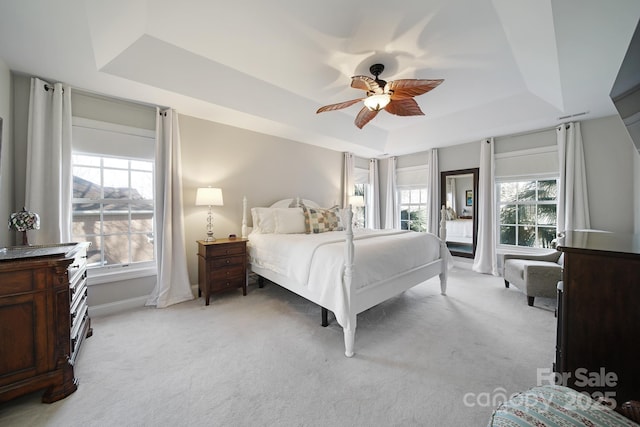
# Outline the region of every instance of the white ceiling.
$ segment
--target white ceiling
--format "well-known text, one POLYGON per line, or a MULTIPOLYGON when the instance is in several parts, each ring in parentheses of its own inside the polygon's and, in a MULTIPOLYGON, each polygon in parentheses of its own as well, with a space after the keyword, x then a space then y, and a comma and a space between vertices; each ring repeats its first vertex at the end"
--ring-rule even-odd
POLYGON ((77 88, 141 102, 173 107, 180 113, 363 156, 406 153, 553 126, 564 120, 559 117, 581 114, 579 120, 617 114, 608 96, 640 15, 640 0, 371 0, 363 1, 247 0, 221 1, 195 0, 0 0, 0 57, 12 70, 67 83, 77 88), (316 115, 319 106, 361 97, 364 92, 350 88, 350 76, 369 73, 369 65, 379 62, 386 66, 382 79, 417 78, 446 80, 437 89, 416 98, 426 116, 398 117, 382 112, 361 130, 352 124, 360 106, 316 115))

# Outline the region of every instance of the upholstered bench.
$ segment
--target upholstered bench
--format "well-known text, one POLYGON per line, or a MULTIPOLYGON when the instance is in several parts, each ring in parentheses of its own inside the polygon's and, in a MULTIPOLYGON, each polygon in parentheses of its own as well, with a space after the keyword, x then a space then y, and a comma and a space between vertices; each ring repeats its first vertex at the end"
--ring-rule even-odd
POLYGON ((556 292, 557 283, 562 280, 563 268, 563 257, 561 252, 554 252, 542 255, 518 254, 504 254, 503 259, 503 276, 506 288, 512 284, 526 294, 528 306, 533 306, 535 297, 544 297, 551 298, 556 296, 556 292))
POLYGON ((503 403, 494 411, 487 427, 527 427, 531 426, 542 427, 590 426, 625 426, 636 427, 640 425, 627 418, 610 408, 594 400, 590 397, 567 387, 552 385, 546 385, 533 388, 514 396, 509 400, 503 403))

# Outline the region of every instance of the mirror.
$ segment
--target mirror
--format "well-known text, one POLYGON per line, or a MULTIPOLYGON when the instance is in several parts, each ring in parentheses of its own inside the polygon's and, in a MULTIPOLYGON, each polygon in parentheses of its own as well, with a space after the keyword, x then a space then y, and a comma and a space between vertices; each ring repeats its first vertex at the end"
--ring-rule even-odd
POLYGON ((470 258, 475 256, 477 237, 477 218, 478 184, 479 168, 457 170, 441 172, 441 205, 446 207, 446 226, 447 234, 446 243, 451 253, 455 256, 470 258))

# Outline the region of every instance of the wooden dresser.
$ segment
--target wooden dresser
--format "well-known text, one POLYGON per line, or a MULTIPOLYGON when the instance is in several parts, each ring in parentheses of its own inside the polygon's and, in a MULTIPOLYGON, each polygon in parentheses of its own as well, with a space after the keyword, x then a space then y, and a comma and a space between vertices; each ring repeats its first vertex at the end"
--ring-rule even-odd
POLYGON ((247 239, 242 238, 230 239, 225 238, 210 242, 206 242, 201 240, 197 241, 198 245, 198 273, 199 297, 204 293, 205 299, 205 304, 209 306, 210 295, 215 293, 237 288, 242 288, 243 293, 246 297, 247 285, 247 239))
POLYGON ((564 376, 563 384, 596 397, 603 395, 615 399, 619 405, 626 401, 640 398, 640 235, 627 235, 612 233, 588 232, 570 232, 559 242, 558 249, 564 253, 564 267, 562 289, 559 293, 558 304, 558 332, 555 371, 564 376))
POLYGON ((92 334, 86 298, 86 253, 89 243, 71 243, 56 245, 15 247, 0 251, 0 402, 39 390, 45 390, 41 401, 49 403, 62 399, 75 391, 77 387, 73 366, 83 339, 92 334))

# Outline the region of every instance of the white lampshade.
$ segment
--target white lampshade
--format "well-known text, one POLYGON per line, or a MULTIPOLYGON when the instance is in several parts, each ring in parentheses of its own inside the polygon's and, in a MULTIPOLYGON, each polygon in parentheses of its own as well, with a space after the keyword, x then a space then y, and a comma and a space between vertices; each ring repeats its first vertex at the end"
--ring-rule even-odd
POLYGON ((364 200, 364 196, 352 195, 351 197, 350 195, 348 200, 350 205, 354 207, 360 207, 365 205, 364 200))
POLYGON ((371 111, 378 111, 385 108, 389 104, 390 100, 390 94, 375 94, 371 95, 364 99, 364 105, 371 111))
POLYGON ((196 206, 223 206, 223 197, 221 189, 219 188, 205 187, 207 188, 198 188, 196 195, 196 206))

